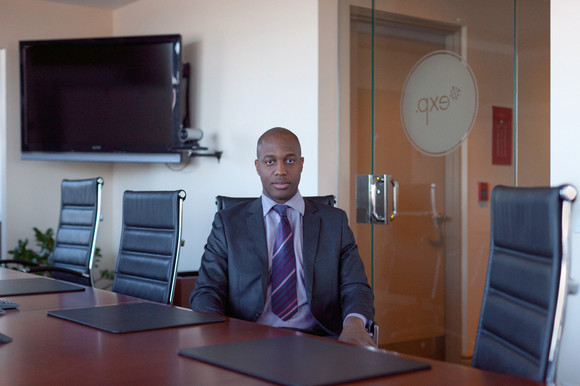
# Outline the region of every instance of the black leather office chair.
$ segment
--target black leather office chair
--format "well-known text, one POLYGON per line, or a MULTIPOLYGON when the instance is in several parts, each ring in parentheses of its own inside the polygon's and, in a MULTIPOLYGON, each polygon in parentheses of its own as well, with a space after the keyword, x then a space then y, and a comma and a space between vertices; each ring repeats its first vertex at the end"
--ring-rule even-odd
POLYGON ((94 284, 92 271, 101 209, 101 201, 103 178, 99 177, 90 179, 74 180, 63 180, 61 184, 61 205, 59 222, 56 234, 54 248, 49 258, 50 266, 44 266, 20 260, 2 260, 1 264, 18 264, 25 266, 22 270, 29 272, 49 272, 53 278, 90 286, 94 284))
POLYGON ((123 198, 123 219, 120 245, 112 291, 167 304, 172 304, 175 288, 176 274, 181 243, 182 215, 182 204, 186 197, 185 190, 176 191, 153 191, 147 192, 125 191, 123 198))
POLYGON ((576 196, 576 190, 569 185, 552 188, 519 188, 499 186, 493 190, 491 200, 491 239, 489 263, 478 330, 472 364, 475 367, 541 381, 553 381, 564 310, 564 301, 569 289, 568 270, 570 259, 569 247, 570 241, 571 204, 576 196))
MULTIPOLYGON (((233 197, 218 195, 216 198, 216 207, 217 211, 221 210, 234 205, 245 202, 251 201, 256 199, 258 197, 233 197)), ((329 205, 334 206, 336 202, 334 195, 326 195, 324 196, 309 196, 304 198, 312 199, 317 202, 329 205)))

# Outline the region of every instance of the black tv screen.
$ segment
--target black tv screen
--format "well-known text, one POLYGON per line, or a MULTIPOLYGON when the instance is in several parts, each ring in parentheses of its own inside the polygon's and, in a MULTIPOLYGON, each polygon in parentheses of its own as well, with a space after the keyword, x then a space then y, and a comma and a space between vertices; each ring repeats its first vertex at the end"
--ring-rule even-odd
POLYGON ((174 148, 180 144, 178 135, 182 125, 181 92, 181 35, 142 36, 59 40, 20 41, 21 97, 21 159, 157 162, 179 162, 182 154, 174 148))

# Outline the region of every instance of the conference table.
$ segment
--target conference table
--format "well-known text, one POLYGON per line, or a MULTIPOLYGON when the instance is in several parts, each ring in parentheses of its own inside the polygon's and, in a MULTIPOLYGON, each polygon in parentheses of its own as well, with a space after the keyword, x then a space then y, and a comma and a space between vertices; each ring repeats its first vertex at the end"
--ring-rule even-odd
MULTIPOLYGON (((0 385, 94 385, 117 384, 174 385, 188 384, 212 385, 217 384, 246 385, 273 384, 264 380, 177 354, 181 349, 239 342, 251 342, 263 339, 306 335, 290 330, 270 327, 250 322, 229 318, 222 322, 118 334, 105 331, 47 315, 48 310, 63 310, 114 305, 144 303, 148 301, 95 288, 85 287, 83 291, 65 292, 11 296, 0 296, 20 304, 17 309, 6 310, 5 314, 0 316, 0 332, 12 338, 10 343, 0 343, 0 385)), ((541 383, 472 368, 467 366, 420 358, 414 358, 430 364, 429 369, 362 380, 356 383, 364 385, 532 385, 541 383)), ((37 276, 0 267, 0 280, 40 278, 37 276)), ((336 346, 344 343, 331 341, 336 346)))

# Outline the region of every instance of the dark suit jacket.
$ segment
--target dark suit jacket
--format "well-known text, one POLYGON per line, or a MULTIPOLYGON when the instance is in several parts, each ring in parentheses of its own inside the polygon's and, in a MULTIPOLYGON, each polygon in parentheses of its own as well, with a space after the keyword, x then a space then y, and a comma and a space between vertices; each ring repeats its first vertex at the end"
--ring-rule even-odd
MULTIPOLYGON (((256 321, 263 311, 267 291, 269 272, 267 246, 261 198, 250 202, 232 206, 216 213, 211 232, 207 242, 195 288, 190 297, 191 309, 252 321, 256 321)), ((374 319, 373 294, 367 280, 362 262, 345 212, 331 206, 317 203, 305 198, 305 212, 303 220, 303 256, 305 283, 308 301, 313 315, 327 331, 337 335, 341 332, 343 319, 350 313, 360 313, 370 320, 374 319)))

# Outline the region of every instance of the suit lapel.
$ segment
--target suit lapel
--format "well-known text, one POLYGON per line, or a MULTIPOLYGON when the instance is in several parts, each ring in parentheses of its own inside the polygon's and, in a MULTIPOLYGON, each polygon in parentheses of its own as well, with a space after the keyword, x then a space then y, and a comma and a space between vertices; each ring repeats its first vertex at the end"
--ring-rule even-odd
POLYGON ((267 244, 263 216, 263 211, 260 197, 248 205, 246 213, 246 225, 249 233, 252 239, 249 245, 253 247, 256 256, 260 261, 262 268, 262 284, 264 299, 265 302, 269 276, 269 269, 267 249, 267 244))
POLYGON ((303 221, 303 265, 306 290, 308 298, 310 301, 312 292, 314 269, 314 263, 317 252, 320 227, 320 220, 319 216, 315 214, 318 210, 315 205, 306 199, 305 200, 305 211, 303 221))

